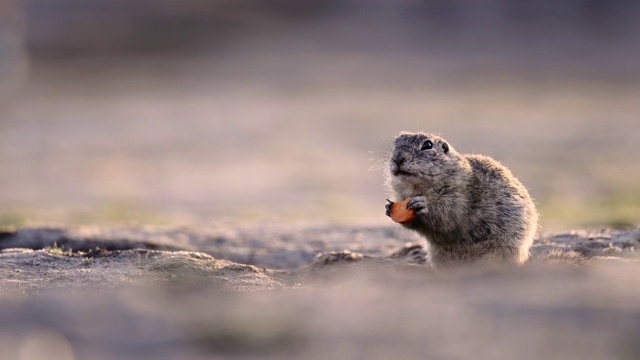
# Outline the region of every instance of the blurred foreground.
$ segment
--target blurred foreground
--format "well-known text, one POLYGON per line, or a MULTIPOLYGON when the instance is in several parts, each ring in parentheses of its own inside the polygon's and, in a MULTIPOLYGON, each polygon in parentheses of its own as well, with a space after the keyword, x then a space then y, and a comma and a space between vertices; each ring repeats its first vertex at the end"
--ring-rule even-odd
POLYGON ((640 266, 634 263, 579 269, 563 266, 529 267, 508 272, 471 271, 433 275, 410 269, 369 269, 375 273, 354 271, 339 279, 298 290, 251 292, 222 292, 201 287, 158 286, 151 289, 115 288, 87 291, 45 293, 21 300, 2 297, 0 341, 3 347, 2 359, 208 359, 328 359, 530 359, 559 358, 571 360, 594 359, 637 359, 640 355, 639 332, 640 266))
POLYGON ((545 237, 534 244, 532 261, 521 267, 462 268, 436 272, 416 263, 417 257, 399 252, 404 235, 389 227, 357 228, 259 228, 164 229, 130 228, 27 228, 1 234, 0 271, 0 331, 1 359, 200 359, 221 358, 244 359, 547 359, 638 359, 640 348, 637 335, 640 328, 640 262, 634 250, 640 243, 640 231, 580 232, 545 237), (550 257, 552 251, 575 251, 586 258, 581 262, 550 257), (230 262, 230 258, 244 259, 245 264, 230 262), (271 266, 265 270, 245 263, 271 266), (21 243, 24 249, 6 249, 21 243), (324 255, 313 258, 318 251, 325 251, 324 255))

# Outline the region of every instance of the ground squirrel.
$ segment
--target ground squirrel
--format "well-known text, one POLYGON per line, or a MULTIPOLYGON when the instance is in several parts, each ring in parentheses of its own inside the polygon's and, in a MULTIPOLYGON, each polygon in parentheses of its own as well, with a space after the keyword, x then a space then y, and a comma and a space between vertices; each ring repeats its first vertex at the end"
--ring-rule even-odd
MULTIPOLYGON (((428 133, 401 133, 395 139, 395 147, 388 162, 387 182, 398 201, 411 197, 407 207, 416 211, 415 220, 402 225, 423 235, 429 244, 428 257, 433 267, 482 261, 499 261, 518 264, 526 261, 536 232, 538 215, 533 202, 526 189, 506 167, 489 157, 481 155, 467 155, 456 152, 444 138, 428 133)), ((386 207, 389 216, 390 203, 386 207)))

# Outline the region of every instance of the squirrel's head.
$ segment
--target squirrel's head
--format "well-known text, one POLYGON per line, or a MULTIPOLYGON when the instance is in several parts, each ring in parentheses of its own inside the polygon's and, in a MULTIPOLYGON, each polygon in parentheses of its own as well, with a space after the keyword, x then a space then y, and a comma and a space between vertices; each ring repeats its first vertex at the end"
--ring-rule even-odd
POLYGON ((412 133, 402 132, 395 138, 394 149, 389 160, 389 174, 392 184, 397 183, 421 185, 435 184, 444 181, 448 177, 453 177, 464 168, 465 159, 450 146, 446 140, 439 136, 427 133, 412 133))

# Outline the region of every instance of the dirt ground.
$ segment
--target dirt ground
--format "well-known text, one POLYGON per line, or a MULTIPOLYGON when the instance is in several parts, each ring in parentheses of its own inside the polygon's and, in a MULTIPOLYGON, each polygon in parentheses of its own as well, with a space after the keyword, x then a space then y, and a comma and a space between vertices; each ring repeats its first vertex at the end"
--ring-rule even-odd
POLYGON ((425 253, 410 242, 416 239, 394 227, 299 226, 295 229, 271 226, 236 227, 220 225, 202 229, 133 227, 109 228, 34 228, 6 229, 0 236, 0 292, 3 305, 0 309, 1 359, 173 359, 177 358, 292 359, 302 358, 435 359, 533 359, 548 358, 579 359, 636 359, 640 354, 637 333, 640 329, 640 263, 634 249, 640 245, 640 231, 580 231, 542 236, 535 242, 530 263, 520 267, 472 267, 433 272, 423 262, 425 253))

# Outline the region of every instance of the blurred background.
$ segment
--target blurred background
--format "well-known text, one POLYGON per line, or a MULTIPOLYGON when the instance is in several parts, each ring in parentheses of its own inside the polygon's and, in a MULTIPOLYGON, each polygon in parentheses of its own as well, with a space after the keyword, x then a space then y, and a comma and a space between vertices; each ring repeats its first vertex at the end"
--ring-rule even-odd
POLYGON ((382 212, 387 193, 380 164, 399 130, 441 133, 460 151, 488 154, 511 168, 536 198, 544 230, 582 226, 630 226, 640 221, 640 3, 628 0, 218 0, 0 0, 0 226, 37 223, 94 224, 139 223, 155 225, 202 224, 224 220, 243 222, 275 221, 391 224, 382 212))

